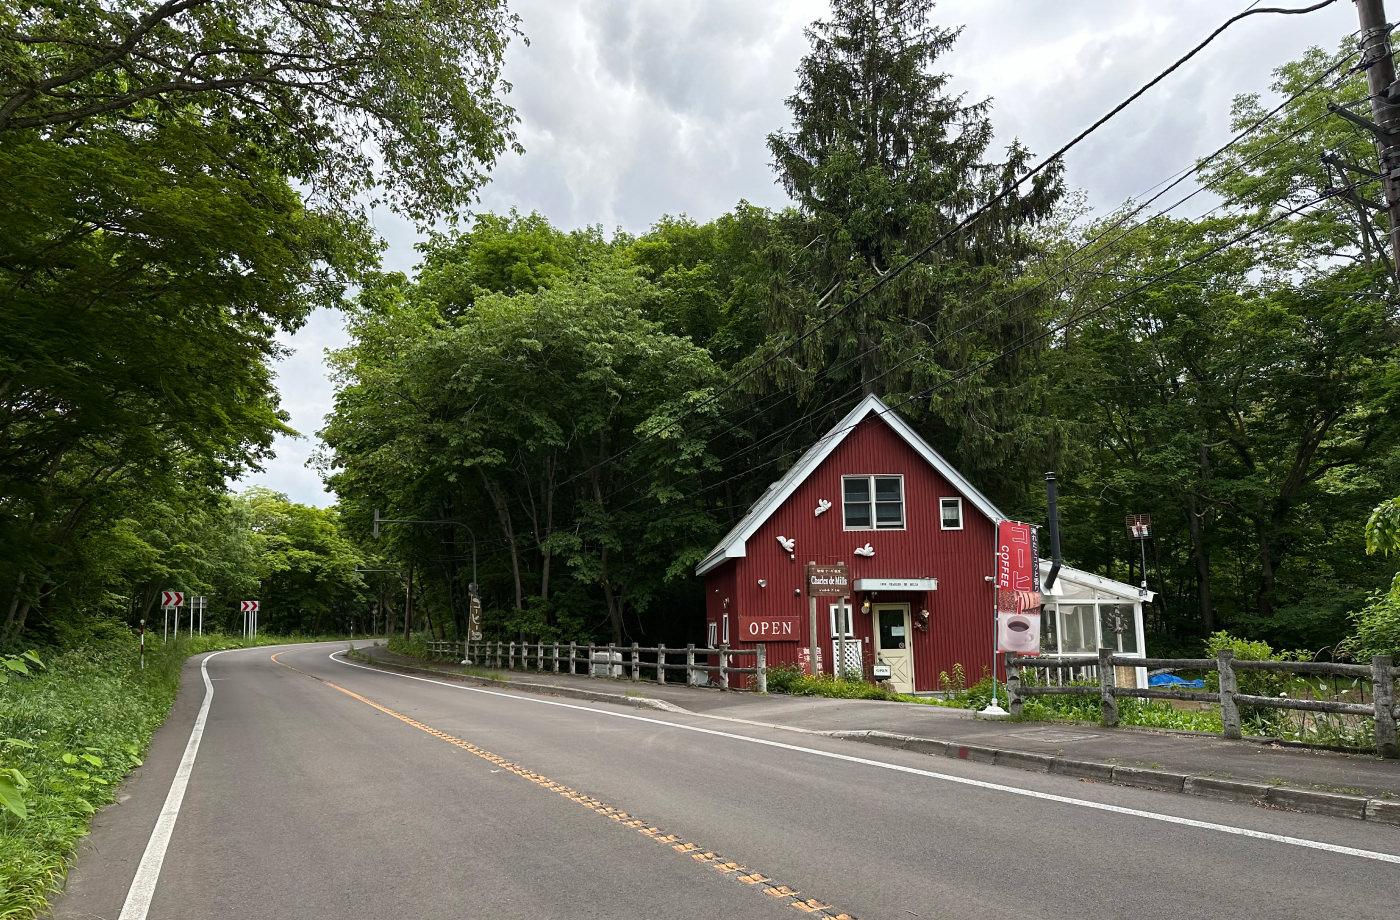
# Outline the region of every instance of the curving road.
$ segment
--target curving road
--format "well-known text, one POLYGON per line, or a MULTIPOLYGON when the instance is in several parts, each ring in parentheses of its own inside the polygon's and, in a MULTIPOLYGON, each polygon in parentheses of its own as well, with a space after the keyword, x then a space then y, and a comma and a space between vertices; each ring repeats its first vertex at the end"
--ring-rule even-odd
POLYGON ((425 680, 368 669, 331 654, 344 646, 322 644, 223 652, 190 663, 176 708, 116 805, 101 813, 54 915, 61 918, 526 918, 860 917, 1169 918, 1391 916, 1400 893, 1400 832, 1389 826, 1253 808, 943 759, 686 714, 659 713, 425 680))

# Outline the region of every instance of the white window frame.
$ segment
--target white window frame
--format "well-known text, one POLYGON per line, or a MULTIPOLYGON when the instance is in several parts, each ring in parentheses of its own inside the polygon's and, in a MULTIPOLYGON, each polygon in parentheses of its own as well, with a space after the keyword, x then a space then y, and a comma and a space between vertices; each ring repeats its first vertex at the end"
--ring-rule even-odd
POLYGON ((722 637, 722 644, 727 646, 730 641, 730 618, 727 612, 722 615, 722 637))
POLYGON ((963 502, 962 497, 943 497, 939 499, 940 519, 940 526, 942 530, 952 531, 964 529, 963 502), (957 526, 948 526, 944 510, 949 507, 957 507, 957 526))
POLYGON ((906 495, 904 487, 904 478, 902 474, 870 474, 866 475, 842 475, 842 510, 843 530, 848 531, 887 531, 906 530, 908 521, 906 495), (879 526, 877 516, 875 479, 893 479, 899 481, 900 495, 900 522, 898 526, 879 526), (870 512, 870 526, 853 526, 848 523, 846 512, 846 496, 845 483, 849 480, 863 480, 867 481, 870 498, 868 504, 870 512))
POLYGON ((718 644, 718 623, 714 621, 710 621, 708 625, 708 647, 712 648, 716 648, 718 644))
POLYGON ((834 603, 829 605, 829 619, 830 633, 833 639, 839 638, 841 634, 837 632, 839 617, 838 611, 844 609, 846 630, 845 635, 849 641, 855 636, 854 627, 853 609, 851 603, 834 603))

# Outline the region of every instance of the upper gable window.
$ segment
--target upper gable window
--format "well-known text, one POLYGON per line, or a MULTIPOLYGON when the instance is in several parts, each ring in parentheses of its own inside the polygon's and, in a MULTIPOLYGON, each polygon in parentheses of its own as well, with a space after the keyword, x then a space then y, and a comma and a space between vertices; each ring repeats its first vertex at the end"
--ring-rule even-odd
POLYGON ((942 530, 963 530, 962 499, 957 497, 940 498, 941 526, 942 530))
POLYGON ((905 525, 902 476, 894 475, 878 476, 843 476, 843 509, 845 530, 890 529, 903 529, 905 525))

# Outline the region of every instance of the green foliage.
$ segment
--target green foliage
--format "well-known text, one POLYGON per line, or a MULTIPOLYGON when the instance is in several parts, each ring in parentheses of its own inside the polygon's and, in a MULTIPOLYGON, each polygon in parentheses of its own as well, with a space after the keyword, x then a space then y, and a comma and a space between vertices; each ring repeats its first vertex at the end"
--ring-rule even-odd
POLYGON ((676 593, 672 583, 691 568, 720 530, 703 502, 681 500, 678 482, 711 466, 705 439, 719 406, 706 403, 718 375, 710 355, 692 342, 666 332, 649 316, 660 292, 626 257, 626 238, 607 242, 597 233, 560 234, 537 217, 501 219, 485 216, 467 234, 436 239, 424 252, 430 269, 416 285, 388 276, 364 292, 351 321, 355 344, 333 357, 342 380, 335 411, 323 433, 334 488, 362 516, 378 506, 390 517, 451 523, 386 528, 384 548, 415 567, 422 591, 416 610, 435 609, 440 631, 448 619, 461 635, 471 553, 479 551, 487 623, 500 637, 587 639, 590 630, 619 642, 651 625, 640 621, 676 593))
MULTIPOLYGON (((967 104, 938 69, 959 31, 932 23, 933 0, 834 0, 829 18, 807 29, 811 50, 799 64, 797 88, 787 101, 793 124, 767 139, 779 180, 798 206, 780 218, 760 250, 774 272, 764 317, 765 347, 750 356, 770 392, 783 393, 815 416, 794 437, 805 444, 832 423, 832 406, 847 406, 854 393, 882 394, 992 494, 1024 491, 1029 470, 1041 470, 1054 443, 1054 421, 1034 410, 1040 386, 1041 317, 1047 294, 1019 284, 1036 249, 1031 229, 1049 216, 1062 191, 1061 166, 1055 163, 1017 191, 1011 186, 1029 170, 1031 153, 1014 141, 1000 161, 993 156, 989 100, 967 104), (953 232, 964 218, 1006 193, 976 221, 953 232), (768 362, 773 349, 796 341, 788 360, 768 362), (918 254, 920 259, 896 277, 884 276, 918 254), (1018 346, 1002 359, 986 360, 1013 342, 1018 346)), ((785 404, 776 415, 786 424, 792 410, 785 404)))
POLYGON ((806 676, 800 667, 793 665, 778 665, 767 668, 767 682, 769 692, 793 695, 801 695, 797 690, 806 676))
MULTIPOLYGON (((946 691, 945 704, 959 708, 978 710, 984 709, 992 702, 993 676, 986 670, 981 680, 969 687, 958 686, 961 679, 960 668, 955 664, 955 676, 946 691)), ((998 686, 997 690, 1000 704, 1006 701, 1004 686, 998 686)))
POLYGON ((344 287, 373 261, 377 248, 361 202, 369 190, 426 224, 469 203, 494 157, 513 143, 513 111, 501 101, 500 64, 517 20, 492 0, 371 1, 353 8, 296 0, 251 6, 193 2, 72 3, 44 0, 4 16, 6 41, 0 47, 0 204, 7 218, 0 249, 0 508, 0 648, 37 631, 49 639, 63 617, 116 606, 107 592, 126 594, 121 567, 158 569, 162 524, 196 515, 216 502, 228 481, 269 456, 274 437, 288 432, 269 364, 284 351, 276 337, 299 327, 313 308, 339 305, 344 287))
MULTIPOLYGON (((1267 642, 1243 638, 1221 631, 1211 635, 1205 642, 1206 655, 1213 658, 1221 649, 1232 649, 1236 659, 1246 661, 1272 661, 1309 660, 1312 656, 1306 652, 1275 651, 1267 642)), ((1249 734, 1274 737, 1286 736, 1290 730, 1290 719, 1285 711, 1260 707, 1241 706, 1239 711, 1244 730, 1249 734)), ((1286 673, 1267 671, 1235 670, 1238 691, 1243 694, 1270 697, 1277 697, 1286 693, 1292 677, 1286 673)), ((1206 691, 1219 692, 1219 673, 1211 670, 1205 677, 1206 691)))
POLYGON ((413 632, 406 638, 398 634, 389 636, 386 647, 392 652, 419 659, 426 660, 431 658, 428 647, 428 643, 431 638, 428 634, 420 632, 413 632))
POLYGON ((1353 632, 1336 648, 1337 656, 1367 664, 1374 655, 1390 655, 1393 661, 1400 661, 1400 591, 1393 589, 1374 594, 1367 605, 1356 612, 1353 618, 1353 632))
POLYGON ((840 678, 830 674, 808 675, 799 668, 792 665, 771 666, 768 670, 768 692, 799 696, 817 696, 829 698, 882 700, 918 703, 932 705, 943 705, 941 700, 896 693, 883 684, 869 682, 859 678, 840 678))
POLYGON ((256 7, 197 1, 178 4, 133 0, 117 4, 44 1, 7 21, 7 40, 0 58, 0 130, 91 146, 116 116, 145 125, 192 113, 203 132, 218 133, 233 125, 244 140, 238 154, 251 153, 305 185, 347 204, 355 193, 380 185, 390 201, 424 220, 470 203, 495 157, 514 142, 514 113, 504 102, 500 70, 507 42, 517 31, 517 18, 493 0, 439 0, 433 3, 368 0, 352 8, 304 0, 272 0, 256 7))
POLYGON ((1381 502, 1373 511, 1366 525, 1366 548, 1368 553, 1381 553, 1388 556, 1400 551, 1400 496, 1381 502))

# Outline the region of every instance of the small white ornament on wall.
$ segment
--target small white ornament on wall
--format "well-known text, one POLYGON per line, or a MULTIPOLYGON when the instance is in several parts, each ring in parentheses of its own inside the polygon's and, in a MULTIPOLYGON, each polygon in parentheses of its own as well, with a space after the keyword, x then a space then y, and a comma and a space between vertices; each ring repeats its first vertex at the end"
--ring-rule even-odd
POLYGON ((795 538, 787 538, 779 534, 776 539, 785 551, 792 553, 795 547, 795 538))
POLYGON ((814 510, 814 516, 818 517, 832 507, 832 501, 825 499, 819 499, 817 507, 814 510))
POLYGON ((857 555, 869 558, 875 556, 875 551, 872 545, 868 542, 862 547, 857 548, 853 551, 855 555, 857 555))

